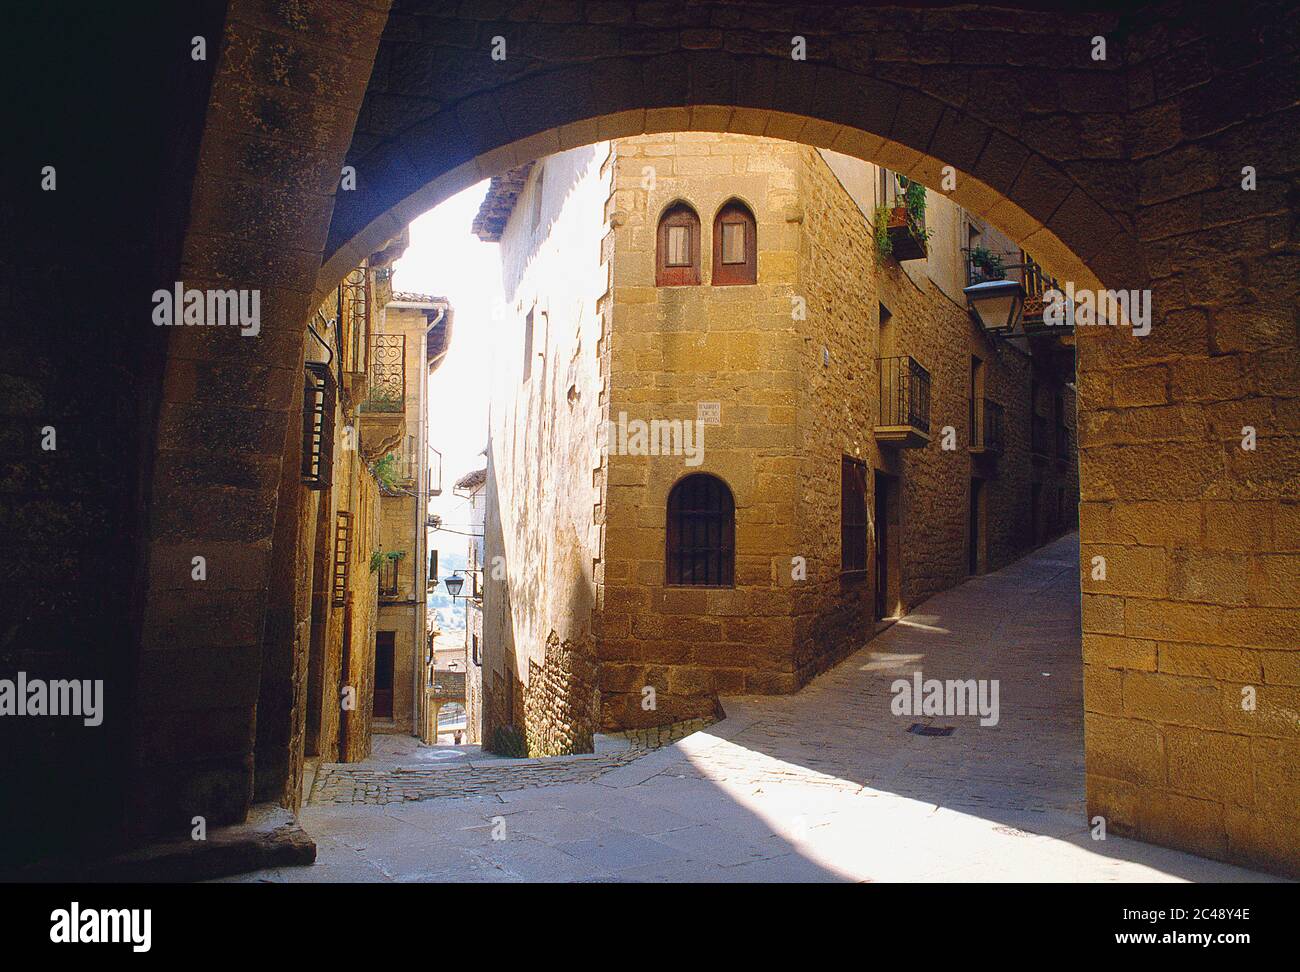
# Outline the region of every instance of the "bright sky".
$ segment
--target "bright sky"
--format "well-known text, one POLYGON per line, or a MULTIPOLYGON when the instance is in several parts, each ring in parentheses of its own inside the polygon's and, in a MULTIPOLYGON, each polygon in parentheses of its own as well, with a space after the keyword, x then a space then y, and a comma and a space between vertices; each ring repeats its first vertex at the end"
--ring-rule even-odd
MULTIPOLYGON (((486 463, 480 454, 487 444, 489 367, 492 307, 502 291, 498 244, 483 242, 471 234, 471 224, 490 183, 484 181, 459 193, 413 221, 410 227, 410 244, 403 257, 394 264, 394 290, 419 292, 448 298, 455 313, 449 354, 429 380, 430 446, 443 454, 443 496, 433 498, 430 510, 442 516, 446 527, 467 532, 469 512, 467 501, 452 494, 452 484, 465 473, 486 463)), ((432 538, 435 545, 463 551, 468 539, 438 532, 432 538)))

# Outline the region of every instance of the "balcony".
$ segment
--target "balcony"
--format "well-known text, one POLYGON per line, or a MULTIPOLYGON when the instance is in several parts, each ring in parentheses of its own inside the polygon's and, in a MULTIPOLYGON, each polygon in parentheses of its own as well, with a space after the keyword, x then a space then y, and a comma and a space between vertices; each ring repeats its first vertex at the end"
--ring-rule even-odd
POLYGON ((301 479, 304 485, 313 490, 325 490, 330 488, 332 481, 336 391, 333 375, 327 363, 306 362, 304 372, 301 479))
POLYGON ((970 453, 975 454, 1000 454, 1004 449, 1003 426, 1004 408, 998 403, 986 398, 971 400, 971 438, 970 453))
POLYGON ((366 396, 369 376, 369 355, 370 337, 369 326, 371 302, 370 274, 367 267, 361 265, 349 272, 337 289, 337 316, 342 378, 346 401, 356 403, 366 396))
POLYGON ((371 462, 397 447, 406 434, 406 414, 405 335, 380 334, 372 336, 369 347, 369 366, 367 395, 360 407, 361 429, 361 449, 364 457, 371 462))
POLYGON ((1063 336, 1072 329, 1063 326, 1047 327, 1044 322, 1044 294, 1050 290, 1062 290, 1057 281, 1046 274, 1033 258, 1023 250, 1019 251, 1020 262, 1004 262, 1003 254, 991 252, 980 246, 966 251, 967 286, 999 280, 1012 280, 1021 283, 1024 294, 1019 326, 1031 334, 1047 328, 1047 332, 1063 336))
POLYGON ((364 411, 381 413, 404 412, 406 391, 405 372, 405 334, 381 334, 372 337, 370 347, 369 389, 364 404, 364 411))
POLYGON ((926 259, 928 255, 926 237, 923 225, 912 214, 906 205, 897 205, 889 211, 887 221, 887 230, 890 246, 890 255, 899 262, 926 259))
POLYGON ((927 370, 911 357, 904 355, 879 359, 879 395, 880 415, 874 433, 878 443, 903 448, 924 447, 930 440, 930 376, 927 370))
POLYGON ((442 456, 440 452, 428 445, 428 474, 427 483, 429 496, 440 496, 442 492, 442 456))

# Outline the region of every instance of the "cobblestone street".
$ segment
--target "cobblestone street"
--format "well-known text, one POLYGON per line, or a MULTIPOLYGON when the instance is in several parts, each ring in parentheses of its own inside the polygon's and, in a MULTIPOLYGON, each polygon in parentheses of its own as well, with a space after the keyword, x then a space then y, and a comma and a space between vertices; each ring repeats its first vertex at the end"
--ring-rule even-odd
POLYGON ((1091 840, 1084 813, 1082 708, 1076 537, 1071 535, 1000 571, 934 597, 796 695, 722 699, 728 718, 663 748, 645 752, 605 738, 592 756, 535 760, 503 760, 480 755, 475 747, 420 747, 378 738, 377 757, 361 765, 320 767, 300 821, 318 843, 318 860, 312 867, 265 870, 233 878, 238 881, 1013 881, 1270 880, 1249 870, 1121 838, 1091 840), (890 684, 919 670, 926 678, 999 680, 998 724, 981 727, 978 716, 929 717, 892 714, 890 684), (922 735, 908 729, 917 723, 955 730, 949 735, 922 735))

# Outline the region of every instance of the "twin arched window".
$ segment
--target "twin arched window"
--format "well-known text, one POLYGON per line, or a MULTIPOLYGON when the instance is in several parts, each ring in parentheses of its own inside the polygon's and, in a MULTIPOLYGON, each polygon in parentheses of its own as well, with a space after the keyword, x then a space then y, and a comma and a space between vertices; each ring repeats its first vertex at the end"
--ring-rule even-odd
POLYGON ((734 586, 735 540, 735 505, 731 489, 720 479, 709 474, 697 473, 686 476, 675 485, 669 495, 667 510, 666 579, 668 585, 727 587, 734 586))
POLYGON ((656 286, 694 285, 700 283, 700 226, 698 217, 692 208, 682 202, 666 210, 660 218, 657 237, 656 286))
MULTIPOLYGON (((743 203, 733 200, 721 207, 715 217, 713 229, 712 284, 716 286, 756 284, 757 245, 756 223, 752 213, 743 203)), ((656 244, 656 286, 694 285, 700 283, 700 223, 696 212, 686 203, 678 203, 665 210, 660 219, 656 244)))

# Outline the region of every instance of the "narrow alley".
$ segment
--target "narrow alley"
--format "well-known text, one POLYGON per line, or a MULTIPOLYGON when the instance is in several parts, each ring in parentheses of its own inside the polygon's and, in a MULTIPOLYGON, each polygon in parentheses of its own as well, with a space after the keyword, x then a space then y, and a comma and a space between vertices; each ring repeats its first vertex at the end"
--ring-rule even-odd
POLYGON ((381 744, 368 762, 320 766, 300 820, 318 844, 318 861, 311 867, 268 869, 229 879, 247 882, 386 881, 1253 881, 1269 877, 1183 852, 1116 837, 1095 841, 1085 819, 1077 535, 1069 535, 1008 566, 937 595, 795 695, 723 698, 726 719, 664 747, 647 751, 601 736, 594 755, 513 761, 481 753, 478 748, 381 744), (926 678, 997 679, 1001 711, 996 725, 981 726, 977 715, 940 719, 891 713, 891 684, 920 670, 926 678), (955 728, 950 735, 927 735, 908 730, 915 724, 955 728))

